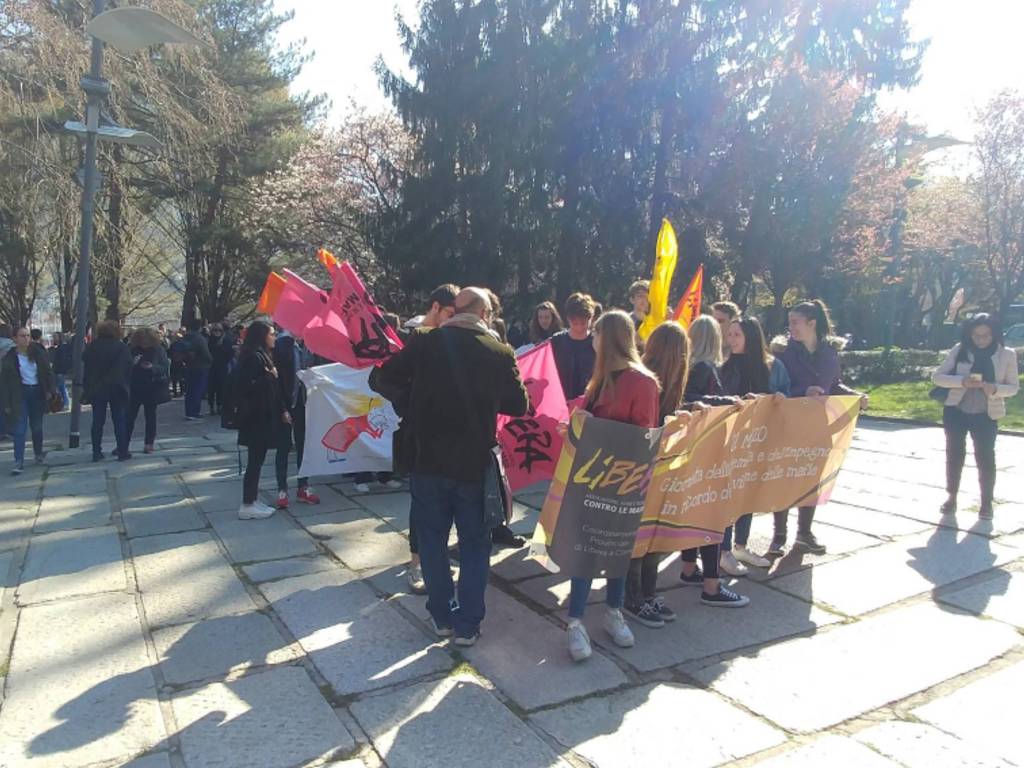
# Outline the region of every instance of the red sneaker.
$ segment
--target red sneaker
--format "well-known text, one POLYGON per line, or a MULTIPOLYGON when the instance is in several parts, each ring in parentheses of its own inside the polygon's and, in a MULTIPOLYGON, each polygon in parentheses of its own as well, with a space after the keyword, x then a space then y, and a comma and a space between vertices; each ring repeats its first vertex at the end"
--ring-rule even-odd
POLYGON ((279 491, 276 506, 279 509, 287 509, 289 505, 289 500, 287 491, 279 491))
POLYGON ((320 503, 320 497, 313 492, 307 487, 303 487, 298 490, 297 496, 297 500, 309 504, 315 505, 320 503))

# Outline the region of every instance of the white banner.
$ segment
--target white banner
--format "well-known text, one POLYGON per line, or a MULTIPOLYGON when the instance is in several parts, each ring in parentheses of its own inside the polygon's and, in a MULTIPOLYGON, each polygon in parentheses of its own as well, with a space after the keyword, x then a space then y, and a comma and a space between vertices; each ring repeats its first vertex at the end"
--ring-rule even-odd
POLYGON ((370 389, 368 380, 371 369, 356 370, 341 364, 330 364, 303 370, 298 374, 307 389, 306 432, 301 474, 309 477, 359 472, 392 471, 392 437, 400 422, 389 401, 370 389))

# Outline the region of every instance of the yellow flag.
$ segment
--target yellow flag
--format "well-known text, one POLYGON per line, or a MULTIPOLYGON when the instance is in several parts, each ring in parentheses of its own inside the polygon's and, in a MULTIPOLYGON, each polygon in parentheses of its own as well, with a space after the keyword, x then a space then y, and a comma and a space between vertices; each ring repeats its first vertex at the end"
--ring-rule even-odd
POLYGON ((649 313, 639 328, 639 334, 642 339, 646 340, 653 330, 667 319, 669 294, 671 283, 678 257, 678 246, 674 230, 668 219, 663 219, 657 240, 656 259, 649 291, 649 313))

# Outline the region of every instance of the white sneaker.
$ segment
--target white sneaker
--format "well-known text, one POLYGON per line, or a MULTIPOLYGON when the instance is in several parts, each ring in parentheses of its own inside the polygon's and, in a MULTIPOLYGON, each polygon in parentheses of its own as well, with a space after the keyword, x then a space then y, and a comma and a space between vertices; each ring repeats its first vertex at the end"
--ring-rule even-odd
POLYGON ((421 595, 426 593, 426 587, 421 566, 410 566, 407 571, 406 578, 410 591, 414 594, 421 595))
POLYGON ((732 552, 722 552, 720 556, 720 569, 729 575, 736 577, 746 576, 750 570, 746 566, 739 562, 732 552))
POLYGON ((384 483, 384 485, 387 489, 394 490, 400 489, 404 486, 400 481, 392 479, 384 483))
POLYGON ((574 661, 578 662, 588 659, 592 654, 592 649, 590 640, 586 629, 579 619, 571 619, 567 629, 567 636, 568 650, 571 657, 574 661))
POLYGON ((604 627, 611 637, 614 643, 620 647, 626 648, 633 647, 635 643, 635 639, 633 634, 626 622, 621 610, 617 609, 607 609, 604 619, 604 627))
POLYGON ((253 504, 242 504, 239 509, 238 514, 238 518, 243 520, 252 519, 265 519, 270 517, 274 514, 274 510, 266 505, 257 502, 253 504))
POLYGON ((354 489, 356 493, 365 494, 370 492, 370 488, 368 484, 364 483, 354 483, 354 489))
POLYGON ((744 546, 734 545, 733 552, 736 560, 749 566, 764 568, 770 568, 771 562, 766 558, 751 552, 744 546))

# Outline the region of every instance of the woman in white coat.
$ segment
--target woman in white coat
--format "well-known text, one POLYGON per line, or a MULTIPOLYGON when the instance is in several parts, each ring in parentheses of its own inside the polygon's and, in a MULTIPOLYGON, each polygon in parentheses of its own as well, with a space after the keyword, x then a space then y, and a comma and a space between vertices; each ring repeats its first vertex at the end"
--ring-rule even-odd
POLYGON ((966 454, 966 436, 971 435, 979 477, 981 493, 980 519, 991 519, 993 515, 993 497, 996 474, 995 447, 999 419, 1006 415, 1006 399, 1018 394, 1019 384, 1016 352, 1003 345, 1002 331, 998 322, 988 314, 979 314, 963 324, 961 341, 948 354, 945 360, 931 376, 936 387, 947 389, 944 400, 943 422, 946 439, 947 488, 948 497, 941 507, 942 515, 956 513, 959 487, 966 454))

